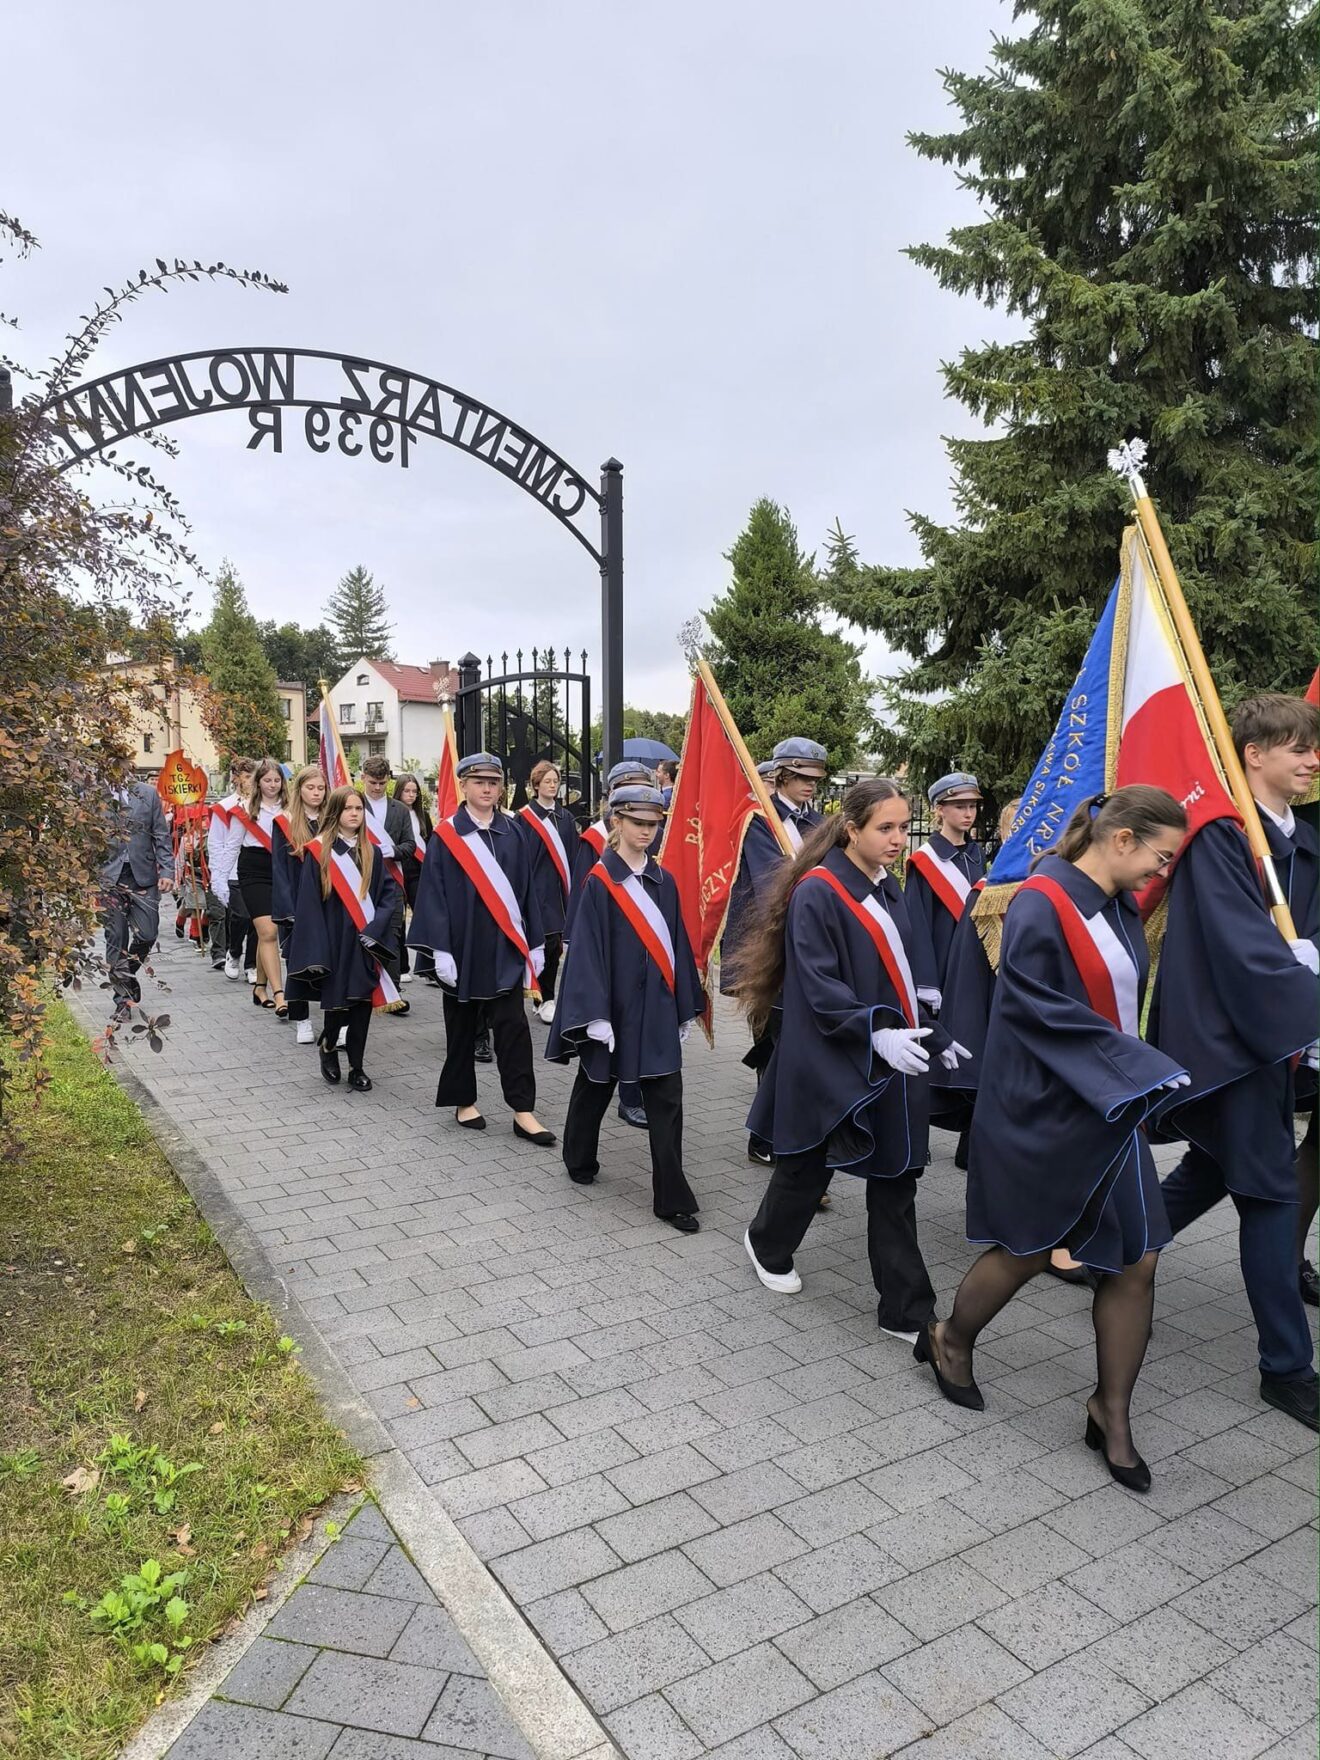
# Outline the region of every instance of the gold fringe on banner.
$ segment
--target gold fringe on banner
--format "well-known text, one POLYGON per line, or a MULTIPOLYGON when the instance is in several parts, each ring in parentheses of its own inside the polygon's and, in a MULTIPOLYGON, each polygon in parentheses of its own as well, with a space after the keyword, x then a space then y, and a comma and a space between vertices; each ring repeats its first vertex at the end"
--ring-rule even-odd
POLYGON ((992 970, 998 971, 1001 948, 1004 915, 1019 886, 1019 881, 997 885, 988 884, 980 890, 972 907, 972 918, 992 970))

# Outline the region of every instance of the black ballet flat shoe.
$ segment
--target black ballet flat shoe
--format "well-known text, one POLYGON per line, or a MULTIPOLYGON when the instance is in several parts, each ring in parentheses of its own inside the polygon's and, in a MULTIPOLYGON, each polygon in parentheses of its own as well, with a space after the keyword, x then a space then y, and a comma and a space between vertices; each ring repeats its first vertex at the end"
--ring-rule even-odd
POLYGON ((474 1061, 480 1063, 492 1063, 493 1057, 489 1035, 482 1035, 477 1038, 474 1050, 474 1061))
POLYGON ((484 1131, 487 1127, 487 1121, 484 1115, 478 1114, 472 1118, 466 1119, 459 1118, 456 1112, 454 1121, 462 1128, 475 1131, 484 1131))
POLYGON ((1057 1267, 1051 1262, 1045 1266, 1046 1274, 1070 1285, 1091 1285, 1094 1275, 1082 1264, 1072 1268, 1057 1267))
POLYGON ((547 1147, 554 1146, 557 1140, 554 1134, 548 1130, 543 1129, 538 1132, 532 1132, 525 1129, 515 1121, 513 1125, 514 1135, 536 1146, 547 1147))
POLYGON ((325 1081, 330 1084, 338 1084, 341 1080, 341 1070, 337 1051, 327 1046, 323 1035, 317 1041, 321 1073, 325 1081))
POLYGON ((1108 1455, 1105 1434, 1088 1411, 1085 1432, 1085 1441, 1088 1448, 1101 1453, 1111 1476, 1119 1485, 1138 1493, 1146 1493, 1151 1489, 1152 1477, 1147 1463, 1138 1454, 1134 1464, 1129 1466, 1114 1462, 1108 1455))
POLYGON ((923 1331, 912 1348, 914 1360, 931 1368, 939 1390, 945 1400, 957 1406, 976 1411, 983 1411, 985 1407, 984 1396, 973 1378, 968 1384, 958 1384, 946 1379, 939 1369, 931 1343, 934 1321, 923 1331))
POLYGON ((682 1234, 692 1234, 699 1232, 700 1226, 697 1217, 689 1213, 675 1213, 675 1214, 657 1218, 664 1221, 671 1227, 682 1234))
POLYGON ((347 1086, 357 1092, 370 1092, 374 1086, 371 1080, 361 1069, 350 1069, 347 1079, 347 1086))
POLYGON ((570 1179, 574 1183, 581 1185, 594 1184, 597 1176, 595 1171, 577 1171, 570 1169, 566 1169, 570 1179))

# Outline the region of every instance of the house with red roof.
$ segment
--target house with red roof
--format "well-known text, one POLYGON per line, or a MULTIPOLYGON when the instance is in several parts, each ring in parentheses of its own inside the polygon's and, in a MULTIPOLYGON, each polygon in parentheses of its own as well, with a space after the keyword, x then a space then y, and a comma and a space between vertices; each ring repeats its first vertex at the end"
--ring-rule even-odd
POLYGON ((344 747, 355 746, 359 760, 369 756, 384 756, 397 772, 414 762, 430 773, 435 769, 443 739, 443 705, 452 703, 459 686, 458 669, 440 658, 422 666, 361 657, 350 666, 329 691, 329 698, 344 747))

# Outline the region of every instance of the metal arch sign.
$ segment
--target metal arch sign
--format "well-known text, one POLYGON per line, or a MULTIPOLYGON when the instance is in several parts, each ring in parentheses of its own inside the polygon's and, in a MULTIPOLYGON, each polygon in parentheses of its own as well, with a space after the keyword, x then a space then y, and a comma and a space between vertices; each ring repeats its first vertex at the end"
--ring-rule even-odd
POLYGON ((552 449, 491 406, 441 382, 387 364, 321 350, 244 347, 176 355, 119 370, 70 389, 44 410, 70 454, 62 469, 137 435, 186 418, 241 408, 248 415, 247 449, 282 452, 287 439, 299 437, 315 453, 338 452, 408 469, 412 447, 427 437, 457 447, 502 473, 540 503, 577 538, 604 570, 607 562, 601 537, 605 498, 552 449), (286 420, 286 411, 303 411, 301 420, 286 420))

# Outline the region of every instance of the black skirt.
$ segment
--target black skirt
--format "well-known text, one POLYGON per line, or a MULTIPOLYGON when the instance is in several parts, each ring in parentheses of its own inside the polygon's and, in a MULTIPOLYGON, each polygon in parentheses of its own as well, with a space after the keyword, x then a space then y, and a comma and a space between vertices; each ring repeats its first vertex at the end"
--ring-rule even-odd
POLYGON ((237 880, 245 910, 250 918, 270 917, 272 910, 272 860, 270 852, 262 848, 245 846, 238 851, 237 880))

